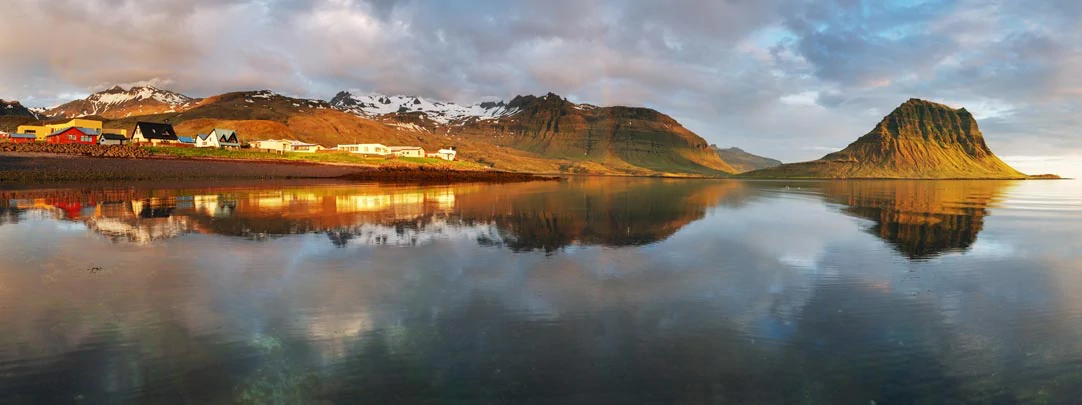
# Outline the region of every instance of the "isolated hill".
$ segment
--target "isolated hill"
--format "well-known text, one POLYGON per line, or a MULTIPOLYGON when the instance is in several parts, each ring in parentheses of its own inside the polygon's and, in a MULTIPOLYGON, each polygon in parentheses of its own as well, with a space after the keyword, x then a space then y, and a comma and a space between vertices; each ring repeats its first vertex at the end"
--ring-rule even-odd
POLYGON ((720 148, 715 145, 711 145, 711 149, 724 161, 734 168, 738 173, 742 173, 762 169, 779 166, 783 163, 777 160, 756 155, 747 152, 739 148, 735 147, 724 149, 720 148))
POLYGON ((945 105, 911 98, 887 116, 870 132, 857 140, 841 151, 829 154, 816 161, 788 164, 743 174, 748 177, 771 178, 905 178, 1006 179, 1027 177, 997 158, 988 147, 973 115, 964 109, 954 109, 945 105))
POLYGON ((178 93, 147 86, 139 86, 126 90, 119 86, 115 86, 107 90, 92 94, 85 99, 72 101, 44 111, 43 116, 59 118, 72 118, 95 115, 110 119, 124 118, 134 116, 182 111, 188 108, 199 100, 178 93))
POLYGON ((23 105, 17 101, 6 101, 0 98, 0 116, 8 116, 32 118, 33 119, 39 118, 38 114, 23 105))

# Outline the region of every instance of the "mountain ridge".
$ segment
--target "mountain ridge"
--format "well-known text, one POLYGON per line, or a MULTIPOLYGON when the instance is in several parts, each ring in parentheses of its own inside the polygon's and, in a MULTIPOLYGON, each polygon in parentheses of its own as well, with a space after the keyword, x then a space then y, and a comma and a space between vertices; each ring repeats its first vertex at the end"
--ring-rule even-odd
POLYGON ((100 116, 106 118, 118 118, 181 111, 188 108, 200 99, 192 98, 179 93, 150 86, 136 86, 126 89, 120 86, 115 86, 106 90, 94 93, 84 99, 74 100, 56 107, 46 109, 43 113, 46 117, 55 118, 74 118, 84 116, 100 116))

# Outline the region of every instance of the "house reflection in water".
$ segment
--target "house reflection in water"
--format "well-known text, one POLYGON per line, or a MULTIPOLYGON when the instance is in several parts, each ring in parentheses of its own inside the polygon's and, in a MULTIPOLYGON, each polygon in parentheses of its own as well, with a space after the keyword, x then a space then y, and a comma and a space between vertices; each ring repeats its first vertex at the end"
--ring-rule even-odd
POLYGON ((43 213, 55 219, 83 222, 91 230, 116 241, 142 244, 192 233, 220 234, 258 239, 289 234, 326 232, 333 243, 414 244, 429 238, 424 235, 451 234, 450 228, 457 226, 445 219, 455 207, 455 193, 480 190, 478 185, 430 187, 362 186, 319 186, 307 188, 267 189, 217 189, 199 190, 193 195, 186 190, 128 190, 124 193, 113 190, 48 190, 8 193, 20 197, 43 195, 38 198, 8 198, 7 209, 16 221, 20 212, 43 213))

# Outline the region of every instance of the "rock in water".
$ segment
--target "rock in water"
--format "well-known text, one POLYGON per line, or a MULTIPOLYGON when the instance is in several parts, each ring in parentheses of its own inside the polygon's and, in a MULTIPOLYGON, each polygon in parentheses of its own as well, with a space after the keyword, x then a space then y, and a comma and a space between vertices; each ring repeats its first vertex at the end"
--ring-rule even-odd
POLYGON ((887 116, 870 132, 841 150, 814 161, 782 165, 777 167, 746 173, 746 177, 771 178, 904 178, 927 179, 1014 179, 1027 177, 995 156, 986 144, 975 119, 968 111, 918 99, 910 99, 887 116))

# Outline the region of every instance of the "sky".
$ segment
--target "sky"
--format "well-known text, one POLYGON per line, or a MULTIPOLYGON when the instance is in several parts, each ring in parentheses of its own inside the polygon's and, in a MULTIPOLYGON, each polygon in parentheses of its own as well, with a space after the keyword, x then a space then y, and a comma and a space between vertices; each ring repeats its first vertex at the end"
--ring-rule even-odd
POLYGON ((18 100, 29 106, 53 106, 116 85, 149 84, 199 98, 231 91, 266 89, 297 97, 328 99, 342 89, 419 96, 462 103, 554 92, 580 103, 650 107, 669 114, 713 144, 733 146, 788 162, 814 159, 841 148, 873 128, 882 117, 911 97, 935 101, 973 111, 992 150, 1022 171, 1082 174, 1082 139, 1074 133, 1082 120, 1082 2, 1075 0, 669 0, 489 0, 4 0, 0 41, 0 98, 18 100))

